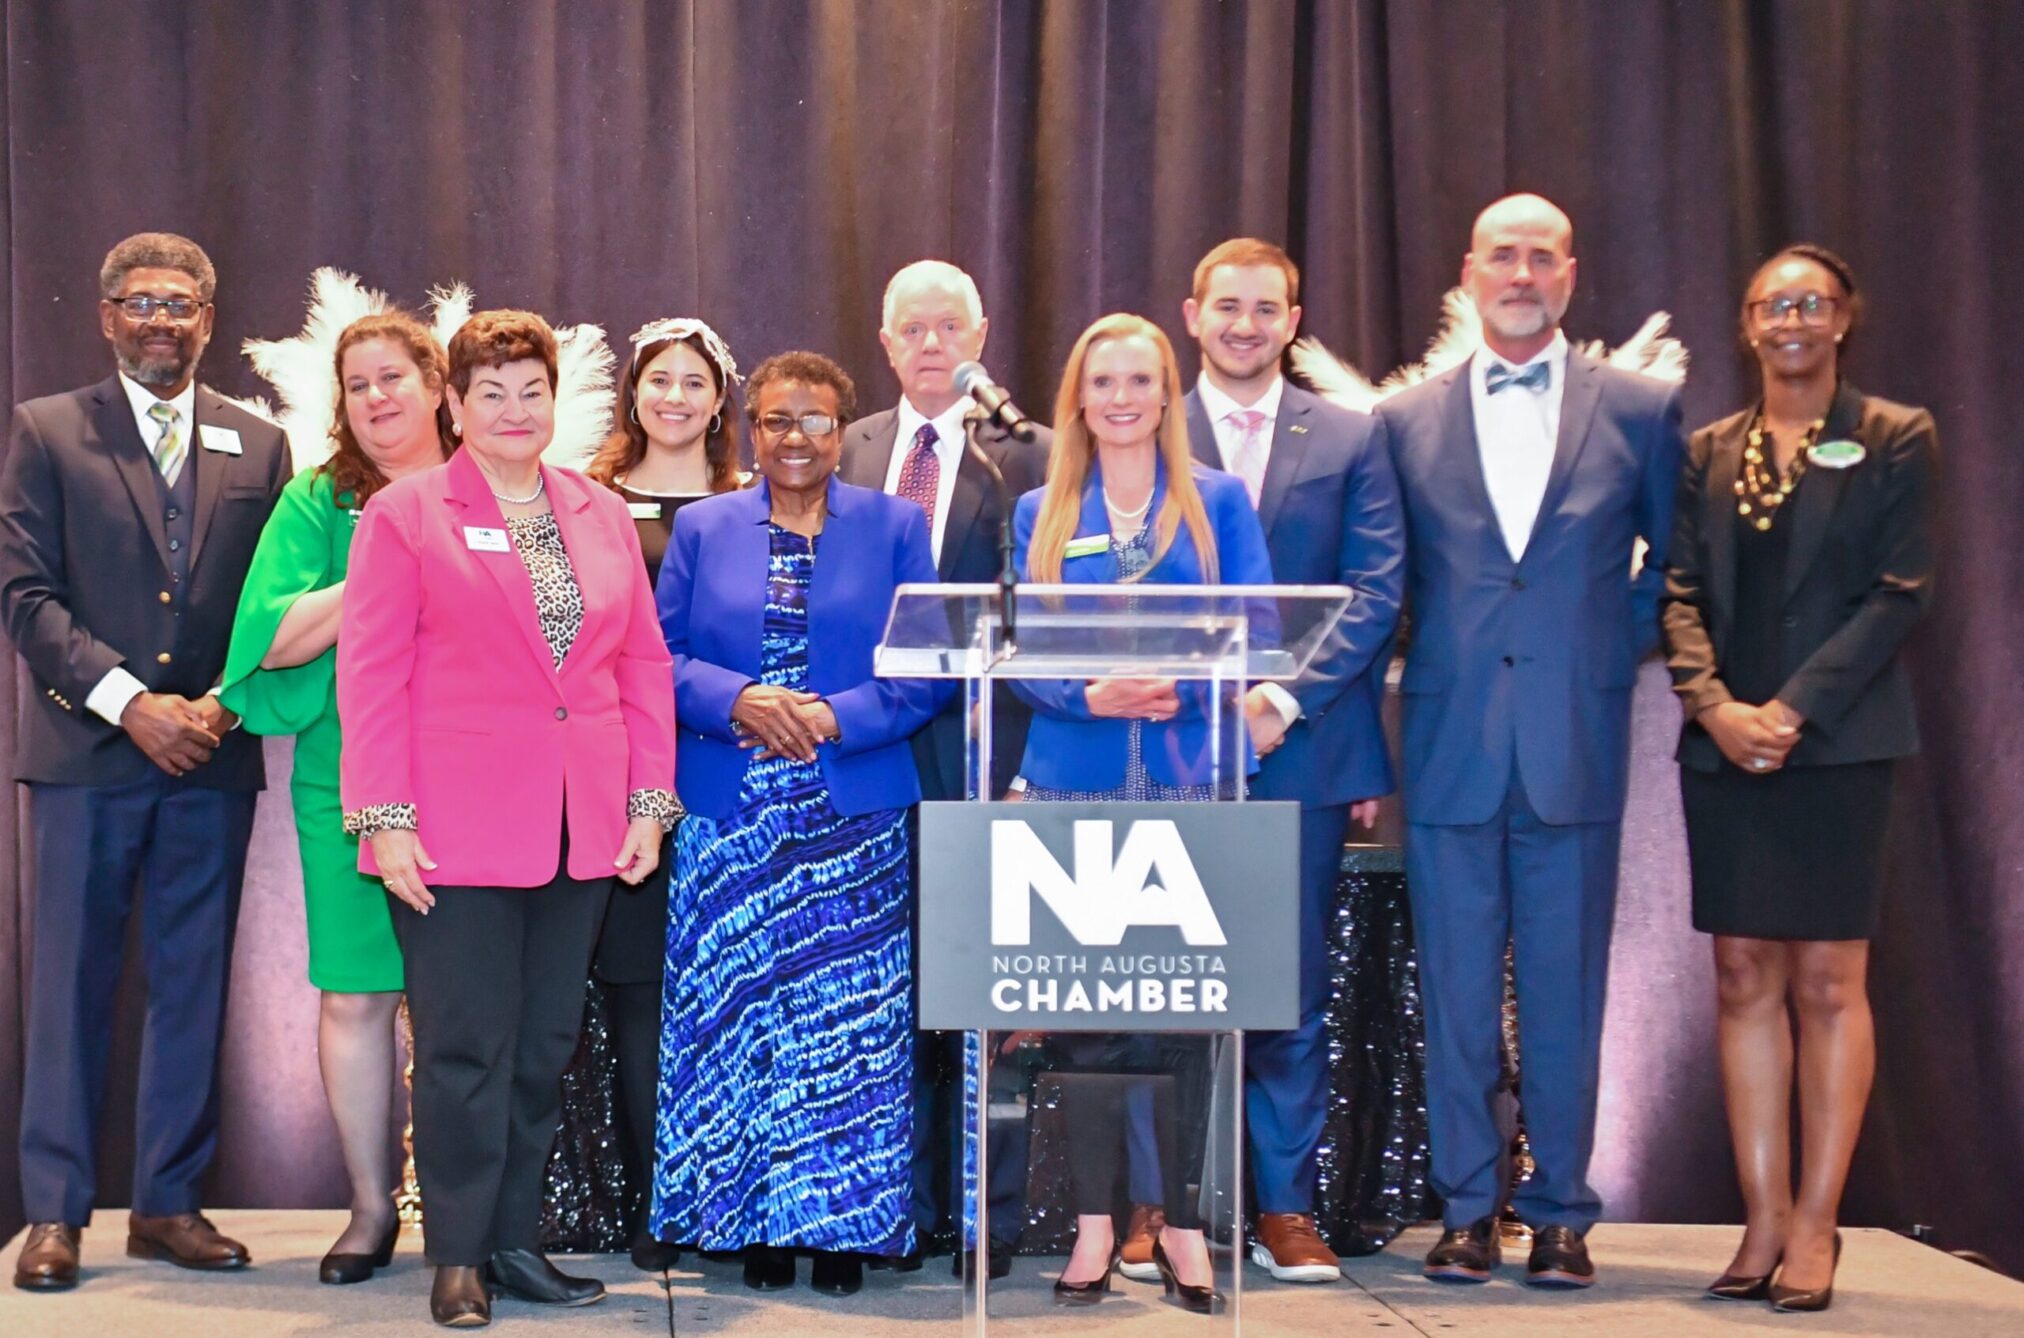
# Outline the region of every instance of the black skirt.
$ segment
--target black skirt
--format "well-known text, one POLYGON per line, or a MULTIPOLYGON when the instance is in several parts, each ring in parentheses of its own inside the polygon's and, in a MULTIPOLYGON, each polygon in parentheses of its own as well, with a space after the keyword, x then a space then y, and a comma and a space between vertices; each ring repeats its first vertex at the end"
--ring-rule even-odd
POLYGON ((1761 777, 1725 763, 1714 774, 1682 767, 1681 782, 1691 870, 1694 927, 1701 932, 1752 938, 1816 941, 1869 939, 1875 934, 1881 899, 1883 853, 1892 792, 1893 762, 1886 760, 1816 767, 1789 767, 1761 777))

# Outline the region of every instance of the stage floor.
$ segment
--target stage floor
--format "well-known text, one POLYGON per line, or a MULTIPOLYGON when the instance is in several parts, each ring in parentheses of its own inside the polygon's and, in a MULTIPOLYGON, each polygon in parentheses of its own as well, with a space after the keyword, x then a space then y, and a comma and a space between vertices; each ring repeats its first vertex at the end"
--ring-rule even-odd
MULTIPOLYGON (((2024 1333, 2024 1285, 1880 1230, 1849 1230, 1834 1308, 1820 1316, 1780 1316, 1761 1306, 1703 1301, 1698 1290, 1721 1269, 1736 1236, 1729 1227, 1604 1224, 1591 1239, 1604 1281, 1586 1294, 1534 1293, 1519 1283, 1522 1261, 1484 1287, 1435 1287, 1417 1274, 1432 1229, 1416 1229, 1380 1256, 1349 1261, 1343 1283, 1303 1287, 1275 1285, 1261 1269, 1246 1269, 1244 1331, 1253 1338, 1370 1334, 1436 1336, 1586 1334, 1677 1338, 1758 1331, 1907 1338, 1993 1338, 2024 1333)), ((10 1338, 128 1334, 149 1338, 230 1338, 317 1334, 344 1338, 425 1333, 428 1275, 416 1242, 404 1238, 393 1267, 368 1284, 339 1288, 317 1286, 314 1266, 343 1220, 336 1212, 221 1210, 211 1215, 223 1230, 249 1243, 257 1265, 237 1275, 203 1275, 124 1257, 124 1211, 101 1213, 84 1238, 85 1282, 70 1294, 34 1295, 0 1288, 0 1334, 10 1338)), ((598 1275, 612 1290, 604 1304, 582 1311, 550 1311, 509 1301, 496 1303, 494 1331, 595 1334, 879 1337, 954 1332, 960 1296, 943 1260, 911 1275, 871 1273, 858 1297, 833 1302, 802 1287, 765 1296, 743 1289, 736 1265, 685 1260, 667 1281, 633 1271, 620 1255, 572 1259, 573 1270, 598 1275)), ((1120 1281, 1122 1292, 1087 1312, 1053 1308, 1045 1293, 1060 1260, 1020 1258, 1010 1281, 994 1284, 993 1334, 1181 1335, 1196 1321, 1161 1303, 1158 1287, 1120 1281)), ((20 1237, 7 1245, 4 1264, 10 1272, 20 1237)))

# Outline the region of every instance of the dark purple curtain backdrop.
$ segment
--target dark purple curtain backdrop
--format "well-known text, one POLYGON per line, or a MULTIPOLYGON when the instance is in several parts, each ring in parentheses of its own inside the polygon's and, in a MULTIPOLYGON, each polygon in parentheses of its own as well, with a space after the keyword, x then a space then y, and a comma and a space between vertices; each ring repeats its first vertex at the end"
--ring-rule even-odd
MULTIPOLYGON (((1072 336, 1103 311, 1139 309, 1176 333, 1193 263, 1213 242, 1242 232, 1286 240, 1305 268, 1306 328, 1376 373, 1419 351, 1483 202, 1520 187, 1552 195, 1576 219, 1582 281, 1567 323, 1577 336, 1620 340, 1661 307, 1698 355, 1687 400, 1697 423, 1733 409, 1752 392, 1733 339, 1740 283, 1769 248, 1802 237, 1835 246, 1861 274, 1872 315, 1849 369, 1864 389, 1934 408, 1946 450, 1946 542, 1940 603, 1916 650, 1928 752, 1908 770, 1895 828, 1892 899, 1874 959, 1882 1068, 1847 1207, 1851 1223, 1935 1223, 1945 1244, 1980 1246, 2024 1270, 2013 1217, 2024 1196, 2024 653, 2024 476, 2011 401, 2024 372, 2007 318, 2024 307, 2018 240, 2024 209, 2024 9, 2009 0, 1636 0, 1253 0, 944 0, 433 1, 6 0, 0 257, 10 303, 0 327, 0 399, 49 394, 108 373, 93 309, 96 266, 110 243, 139 228, 178 229, 205 243, 223 276, 208 381, 233 394, 263 389, 235 353, 241 338, 295 332, 310 269, 336 263, 411 302, 451 277, 472 282, 482 305, 521 305, 624 335, 652 315, 703 314, 747 363, 794 345, 839 356, 876 405, 894 393, 875 338, 882 283, 902 262, 944 255, 978 276, 993 324, 987 358, 1030 409, 1045 409, 1072 336)), ((1689 931, 1670 747, 1678 715, 1652 667, 1641 692, 1597 1171, 1615 1217, 1729 1221, 1736 1213, 1714 1064, 1707 946, 1689 931)), ((285 1205, 342 1201, 314 1061, 285 803, 264 805, 242 939, 215 1201, 285 1205)), ((19 803, 0 807, 0 1137, 11 1149, 19 1091, 23 851, 19 803)), ((122 1203, 130 1086, 114 1080, 104 1201, 122 1203)), ((19 1221, 12 1154, 0 1155, 0 1233, 19 1221)))

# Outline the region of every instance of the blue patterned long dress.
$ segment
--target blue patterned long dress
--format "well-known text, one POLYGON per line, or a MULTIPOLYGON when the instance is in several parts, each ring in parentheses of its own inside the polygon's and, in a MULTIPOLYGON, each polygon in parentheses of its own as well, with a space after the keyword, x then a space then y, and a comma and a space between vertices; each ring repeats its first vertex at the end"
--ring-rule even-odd
MULTIPOLYGON (((772 758, 748 766, 732 823, 687 817, 677 835, 666 963, 652 1227, 658 1239, 730 1250, 752 1244, 896 1255, 914 1248, 909 1208, 912 1042, 908 843, 903 809, 845 818, 834 811, 819 764, 772 758)), ((805 691, 809 680, 807 599, 818 545, 776 525, 772 528, 760 681, 805 691)))

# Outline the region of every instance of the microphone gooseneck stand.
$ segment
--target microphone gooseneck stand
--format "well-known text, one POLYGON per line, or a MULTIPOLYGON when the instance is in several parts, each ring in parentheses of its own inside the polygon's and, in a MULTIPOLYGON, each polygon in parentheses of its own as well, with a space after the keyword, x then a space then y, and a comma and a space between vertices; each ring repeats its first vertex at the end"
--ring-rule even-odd
MULTIPOLYGON (((966 449, 969 455, 979 463, 993 482, 1000 509, 998 545, 1000 561, 998 579, 1000 606, 999 626, 1001 637, 1000 660, 1016 652, 1016 627, 1015 598, 1017 583, 1013 521, 1014 499, 998 465, 983 448, 979 436, 980 427, 987 415, 979 408, 965 416, 966 449)), ((1033 441, 1034 433, 1030 424, 1022 422, 1008 433, 1021 441, 1033 441)))

